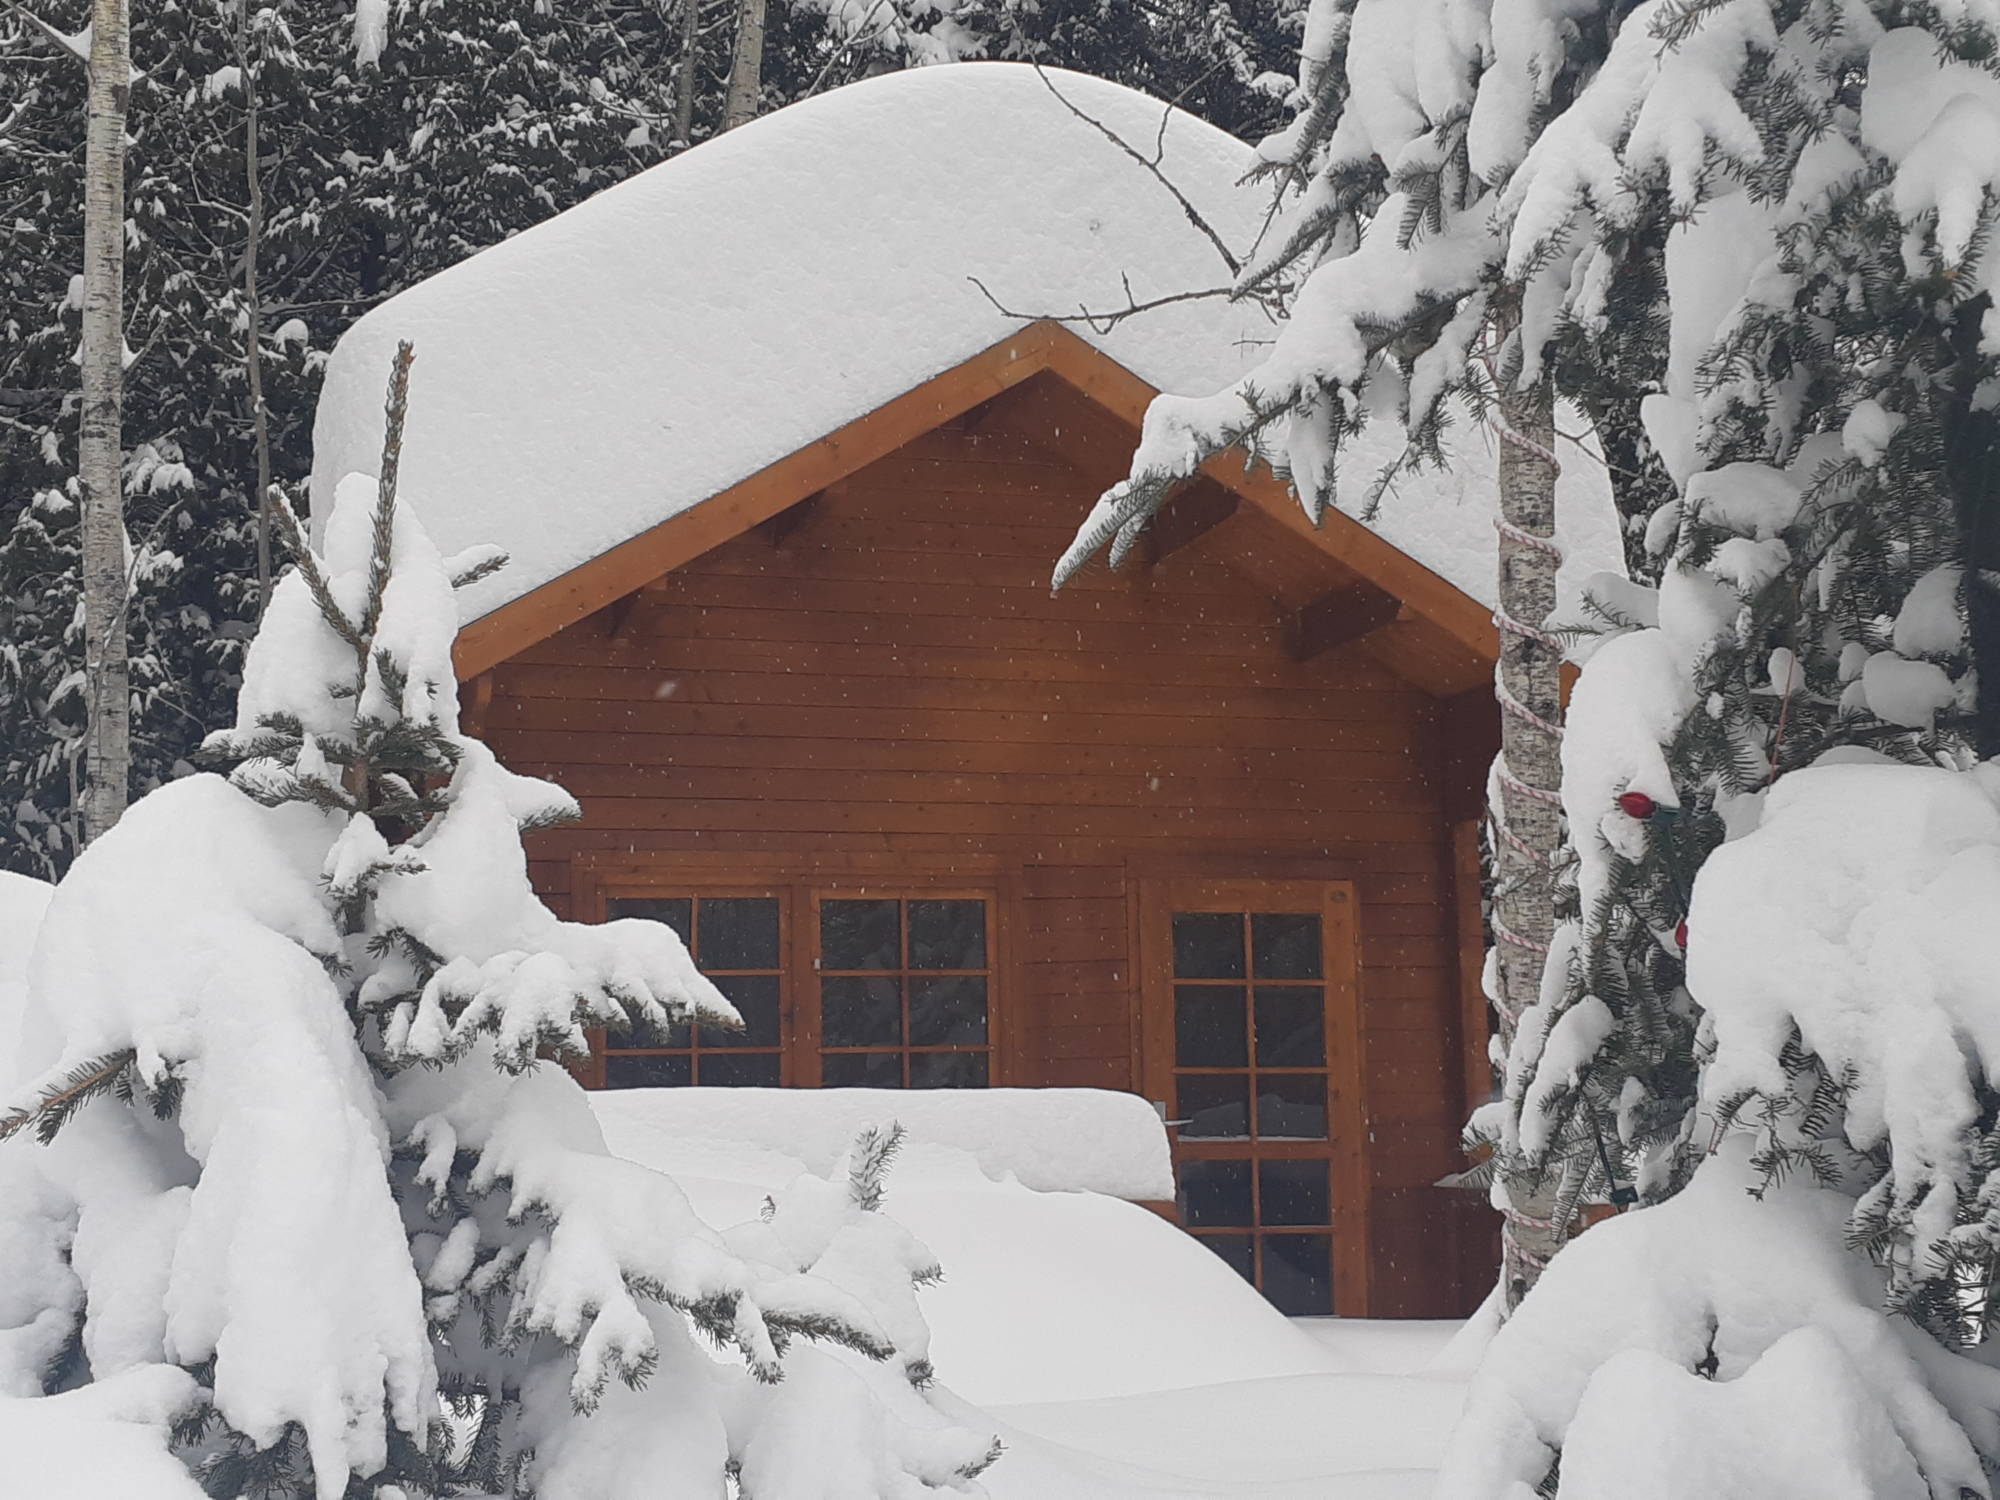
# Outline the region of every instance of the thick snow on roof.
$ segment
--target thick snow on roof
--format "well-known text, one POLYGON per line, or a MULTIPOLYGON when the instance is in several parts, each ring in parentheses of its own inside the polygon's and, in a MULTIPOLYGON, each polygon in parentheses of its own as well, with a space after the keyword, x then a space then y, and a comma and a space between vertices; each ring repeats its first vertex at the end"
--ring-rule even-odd
MULTIPOLYGON (((1097 125, 1149 156, 1239 255, 1255 241, 1268 202, 1265 188, 1241 186, 1251 149, 1207 124, 1105 80, 1011 64, 973 63, 891 73, 785 109, 704 144, 393 298, 355 324, 332 355, 317 416, 313 494, 322 511, 341 476, 378 468, 384 383, 395 342, 410 338, 417 349, 401 488, 446 554, 484 542, 507 548, 514 564, 460 595, 468 620, 494 610, 968 359, 1023 327, 972 284, 975 276, 1010 310, 1031 316, 1114 310, 1136 299, 1227 285, 1229 267, 1164 186, 1097 125)), ((1256 311, 1213 297, 1171 305, 1081 336, 1162 391, 1207 394, 1251 369, 1272 331, 1256 311)), ((1490 598, 1494 548, 1484 505, 1460 504, 1460 492, 1489 490, 1492 459, 1475 437, 1463 471, 1404 482, 1379 522, 1386 536, 1477 597, 1490 598)), ((1603 476, 1573 463, 1584 495, 1567 522, 1579 573, 1616 564, 1603 476)), ((1372 453, 1353 466, 1357 494, 1378 460, 1372 453)))

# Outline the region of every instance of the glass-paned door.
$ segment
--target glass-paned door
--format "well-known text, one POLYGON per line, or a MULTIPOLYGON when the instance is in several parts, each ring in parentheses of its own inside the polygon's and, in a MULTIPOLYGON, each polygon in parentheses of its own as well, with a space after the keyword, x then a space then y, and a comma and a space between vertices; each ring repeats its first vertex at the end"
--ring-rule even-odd
POLYGON ((784 1080, 785 903, 778 894, 611 897, 606 904, 607 918, 639 917, 666 923, 686 941, 696 964, 734 1005, 745 1024, 740 1032, 707 1026, 678 1025, 665 1038, 647 1038, 614 1028, 605 1035, 603 1085, 612 1088, 674 1086, 779 1086, 784 1080))
POLYGON ((1351 888, 1338 882, 1167 882, 1150 891, 1145 915, 1147 1087, 1171 1123, 1183 1225, 1290 1315, 1353 1312, 1362 1190, 1353 1168, 1360 1160, 1351 888))
POLYGON ((817 1052, 822 1085, 890 1088, 986 1087, 994 1072, 990 1006, 994 976, 991 896, 976 893, 911 896, 847 896, 821 893, 815 900, 817 978, 819 997, 817 1052))

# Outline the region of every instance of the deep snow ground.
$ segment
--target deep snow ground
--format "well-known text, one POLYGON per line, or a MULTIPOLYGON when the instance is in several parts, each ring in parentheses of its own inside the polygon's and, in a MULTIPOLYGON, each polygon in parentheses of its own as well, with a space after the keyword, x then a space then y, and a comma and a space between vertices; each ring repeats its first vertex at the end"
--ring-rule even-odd
MULTIPOLYGON (((1009 1451, 982 1479, 994 1500, 1424 1500, 1483 1338, 1474 1324, 1283 1318, 1211 1253, 1146 1208, 1091 1192, 1029 1190, 1007 1169, 1003 1147, 972 1155, 914 1139, 892 1171, 884 1207, 928 1244, 946 1269, 943 1284, 922 1293, 940 1384, 967 1424, 997 1427, 1009 1451)), ((701 1091, 664 1091, 657 1121, 646 1090, 593 1096, 611 1150, 674 1175, 709 1223, 735 1223, 803 1167, 773 1145, 692 1136, 688 1109, 701 1091)), ((1043 1153, 1017 1164, 1048 1182, 1060 1180, 1063 1164, 1043 1153)))
POLYGON ((1428 1500, 1435 1465, 1461 1404, 1465 1372, 1427 1366, 1439 1350, 1434 1325, 1351 1324, 1366 1359, 1335 1372, 1274 1377, 1092 1401, 1043 1403, 987 1408, 1011 1451, 985 1480, 993 1500, 1198 1496, 1239 1500, 1428 1500))

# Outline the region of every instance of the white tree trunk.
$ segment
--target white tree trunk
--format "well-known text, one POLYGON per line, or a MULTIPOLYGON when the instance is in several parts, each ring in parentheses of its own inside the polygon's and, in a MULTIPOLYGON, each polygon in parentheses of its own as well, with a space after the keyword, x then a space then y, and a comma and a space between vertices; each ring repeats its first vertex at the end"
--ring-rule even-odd
POLYGON ((80 478, 83 490, 82 577, 89 712, 83 827, 87 843, 117 822, 128 802, 130 775, 129 675, 126 646, 128 574, 122 504, 122 426, 125 118, 130 88, 129 19, 126 0, 94 0, 90 55, 84 205, 85 210, 81 363, 80 478))
POLYGON ((675 126, 676 140, 681 146, 692 145, 698 36, 698 0, 684 0, 681 10, 681 56, 676 78, 675 111, 675 126))
POLYGON ((732 129, 755 118, 759 110, 761 91, 761 71, 765 38, 766 0, 741 0, 725 111, 724 130, 732 129))
POLYGON ((260 164, 260 99, 249 22, 250 0, 238 0, 236 52, 245 104, 245 164, 247 214, 242 269, 246 312, 245 361, 255 445, 256 477, 255 485, 256 547, 259 589, 257 611, 260 620, 270 596, 272 583, 271 468, 268 415, 261 360, 261 305, 259 270, 264 214, 260 164))
MULTIPOLYGON (((1564 837, 1560 809, 1560 653, 1544 633, 1556 596, 1554 421, 1552 386, 1547 380, 1525 393, 1504 382, 1499 402, 1502 441, 1499 454, 1500 530, 1498 588, 1501 661, 1496 673, 1496 698, 1501 709, 1502 749, 1494 780, 1495 933, 1497 948, 1495 1005, 1502 1047, 1511 1057, 1520 1018, 1538 999, 1554 927, 1552 865, 1564 837)), ((1502 1284, 1508 1309, 1516 1306, 1566 1239, 1569 1225, 1553 1222, 1559 1176, 1533 1192, 1504 1180, 1502 1284)))

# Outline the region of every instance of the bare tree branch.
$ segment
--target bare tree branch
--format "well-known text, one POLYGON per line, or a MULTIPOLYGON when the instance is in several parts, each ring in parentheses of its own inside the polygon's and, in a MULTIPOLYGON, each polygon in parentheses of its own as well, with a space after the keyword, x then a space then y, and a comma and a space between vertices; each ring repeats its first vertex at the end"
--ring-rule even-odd
POLYGON ((1128 302, 1125 307, 1108 312, 1095 312, 1086 307, 1074 314, 1056 314, 1017 311, 1004 305, 978 277, 966 277, 1003 316, 1026 321, 1047 321, 1065 324, 1082 324, 1099 333, 1105 333, 1130 317, 1171 304, 1217 298, 1229 299, 1233 294, 1233 288, 1226 286, 1167 294, 1141 302, 1134 297, 1128 277, 1120 274, 1128 302))
POLYGON ((1040 64, 1035 69, 1038 76, 1053 95, 1077 118, 1090 126, 1148 171, 1175 199, 1192 225, 1210 241, 1234 276, 1242 270, 1241 264, 1217 232, 1186 196, 1161 170, 1160 161, 1163 157, 1165 133, 1172 106, 1163 115, 1156 146, 1156 156, 1149 159, 1098 120, 1082 111, 1059 90, 1040 64))

